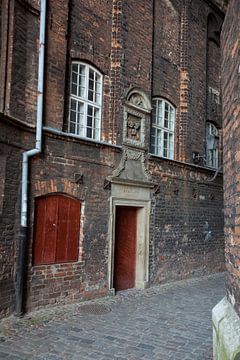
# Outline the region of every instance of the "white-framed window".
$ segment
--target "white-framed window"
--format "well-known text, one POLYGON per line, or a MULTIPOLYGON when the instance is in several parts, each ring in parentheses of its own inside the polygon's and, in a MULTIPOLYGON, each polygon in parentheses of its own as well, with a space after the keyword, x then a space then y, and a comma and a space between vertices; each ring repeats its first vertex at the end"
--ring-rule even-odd
POLYGON ((206 165, 209 167, 217 169, 219 165, 219 132, 217 128, 213 123, 209 122, 207 122, 206 127, 206 165))
POLYGON ((175 114, 175 109, 169 102, 164 99, 158 98, 153 99, 152 121, 151 136, 151 152, 155 155, 171 159, 175 158, 174 157, 174 136, 175 114))
POLYGON ((73 61, 71 67, 71 73, 70 106, 69 113, 68 132, 84 137, 97 140, 100 140, 101 124, 102 87, 102 74, 96 69, 90 65, 82 62, 73 61))

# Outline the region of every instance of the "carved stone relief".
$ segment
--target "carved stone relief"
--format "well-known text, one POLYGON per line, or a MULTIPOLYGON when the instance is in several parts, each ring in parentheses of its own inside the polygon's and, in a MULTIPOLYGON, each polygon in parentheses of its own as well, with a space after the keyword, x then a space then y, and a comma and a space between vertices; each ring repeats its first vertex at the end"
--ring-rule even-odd
POLYGON ((129 101, 131 103, 136 106, 138 106, 144 108, 144 101, 141 95, 136 93, 134 93, 134 94, 130 96, 129 101))
POLYGON ((117 178, 123 180, 129 180, 133 182, 144 182, 142 183, 148 182, 148 183, 152 181, 149 173, 146 166, 146 154, 142 151, 130 149, 125 148, 120 162, 117 168, 113 171, 112 175, 108 179, 110 182, 113 178, 117 178))
POLYGON ((130 139, 137 141, 139 141, 141 137, 141 118, 138 117, 132 114, 128 114, 127 125, 127 138, 130 139))
POLYGON ((110 182, 126 183, 131 182, 131 186, 135 183, 138 187, 140 183, 145 187, 153 187, 152 179, 147 169, 146 161, 148 150, 148 145, 146 139, 148 139, 150 125, 151 103, 145 93, 137 89, 132 89, 125 94, 124 107, 123 130, 123 150, 121 159, 118 166, 106 180, 110 182))
POLYGON ((146 143, 146 129, 148 129, 150 122, 151 104, 146 94, 138 89, 132 89, 125 95, 124 108, 123 131, 123 143, 126 145, 135 146, 138 148, 146 148, 147 144, 146 143))

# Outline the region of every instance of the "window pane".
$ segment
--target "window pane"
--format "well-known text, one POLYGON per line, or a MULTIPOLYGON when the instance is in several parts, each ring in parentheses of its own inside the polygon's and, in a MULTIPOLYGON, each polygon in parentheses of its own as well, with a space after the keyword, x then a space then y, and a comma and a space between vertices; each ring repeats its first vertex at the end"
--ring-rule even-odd
POLYGON ((96 82, 96 91, 95 102, 98 104, 100 104, 101 98, 101 84, 100 82, 96 82))
POLYGON ((83 86, 79 86, 78 92, 79 91, 78 95, 81 97, 85 97, 85 87, 83 86))
POLYGON ((88 100, 93 101, 93 91, 89 90, 88 93, 88 100))
POLYGON ((170 117, 169 128, 172 130, 174 130, 174 122, 175 118, 174 120, 175 114, 174 110, 172 107, 170 110, 170 117))
POLYGON ((86 137, 91 138, 92 138, 92 128, 87 128, 87 130, 86 137))
POLYGON ((168 157, 168 133, 166 132, 164 132, 164 136, 163 147, 163 155, 164 157, 168 157))
POLYGON ((70 113, 70 121, 74 123, 76 122, 76 112, 71 110, 70 113))
POLYGON ((162 108, 162 101, 157 101, 157 119, 156 123, 161 126, 162 126, 163 119, 162 108))
POLYGON ((79 79, 78 96, 83 97, 85 97, 86 78, 86 67, 82 65, 80 65, 79 70, 79 79))
POLYGON ((72 94, 77 96, 78 95, 77 92, 77 85, 73 83, 72 82, 71 92, 72 94))
POLYGON ((95 139, 99 139, 100 131, 100 114, 99 109, 95 108, 94 115, 94 137, 95 139))
POLYGON ((86 71, 86 67, 84 65, 80 65, 80 67, 79 71, 80 75, 84 76, 83 75, 85 76, 86 71))
POLYGON ((91 69, 89 69, 89 79, 94 80, 94 71, 91 69))
POLYGON ((168 118, 169 114, 166 110, 165 112, 164 121, 164 127, 166 128, 170 127, 169 126, 168 118))
POLYGON ((71 99, 71 110, 72 110, 76 111, 77 105, 77 101, 73 99, 71 99))
POLYGON ((76 124, 72 122, 70 122, 69 132, 74 134, 75 132, 76 134, 75 127, 76 129, 76 124))
POLYGON ((92 138, 92 133, 93 117, 93 108, 92 106, 88 106, 87 120, 87 124, 86 135, 87 137, 92 138))
POLYGON ((169 158, 172 159, 174 158, 174 145, 173 138, 173 134, 169 133, 169 158))
POLYGON ((92 118, 93 114, 93 107, 92 106, 88 106, 88 116, 91 116, 92 118))
POLYGON ((77 84, 77 81, 78 77, 77 73, 73 72, 72 73, 72 82, 76 84, 77 84))
POLYGON ((84 136, 84 104, 80 102, 78 102, 78 117, 77 121, 78 125, 77 126, 77 132, 80 136, 84 136))
POLYGON ((89 90, 93 91, 94 87, 94 81, 89 79, 89 90))
POLYGON ((96 95, 95 100, 96 104, 100 105, 101 99, 101 98, 100 94, 96 93, 96 95))
POLYGON ((95 73, 95 81, 100 84, 101 84, 101 78, 99 74, 95 73))
POLYGON ((78 73, 78 64, 72 64, 72 71, 78 73))
POLYGON ((162 130, 157 129, 156 134, 156 155, 162 156, 163 152, 163 134, 162 130))

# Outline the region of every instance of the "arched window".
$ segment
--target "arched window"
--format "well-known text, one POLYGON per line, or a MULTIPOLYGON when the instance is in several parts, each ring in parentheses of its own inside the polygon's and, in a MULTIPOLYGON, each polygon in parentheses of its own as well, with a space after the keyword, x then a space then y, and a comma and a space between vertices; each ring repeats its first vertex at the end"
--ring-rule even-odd
POLYGON ((206 127, 206 165, 209 167, 217 169, 219 165, 219 132, 217 128, 213 123, 209 122, 207 122, 206 127))
POLYGON ((70 105, 68 131, 74 134, 91 139, 100 140, 101 122, 102 87, 102 74, 97 70, 88 64, 74 61, 71 67, 71 80, 70 105))
POLYGON ((175 158, 174 157, 174 134, 175 112, 175 108, 167 101, 163 99, 159 98, 153 100, 152 122, 151 137, 151 152, 155 155, 171 159, 175 158))
POLYGON ((78 260, 79 239, 80 225, 80 213, 81 205, 79 201, 70 197, 60 194, 55 194, 42 197, 36 199, 35 204, 35 217, 34 232, 33 255, 33 265, 52 264, 70 262, 74 262, 78 260))

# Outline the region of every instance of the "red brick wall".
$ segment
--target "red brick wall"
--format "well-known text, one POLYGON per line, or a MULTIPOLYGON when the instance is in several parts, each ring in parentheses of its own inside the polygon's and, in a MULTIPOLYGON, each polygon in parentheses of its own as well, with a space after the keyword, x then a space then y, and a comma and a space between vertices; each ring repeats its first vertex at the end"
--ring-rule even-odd
POLYGON ((77 199, 81 202, 81 227, 79 249, 79 261, 74 263, 51 265, 32 266, 32 239, 29 248, 29 256, 27 310, 53 304, 71 302, 80 299, 86 299, 106 295, 108 290, 107 274, 108 254, 108 247, 109 195, 109 190, 104 189, 104 181, 111 172, 118 161, 119 149, 103 148, 94 144, 88 144, 63 137, 57 139, 50 135, 45 137, 46 145, 45 155, 33 161, 32 182, 33 186, 32 191, 33 196, 31 204, 31 240, 34 227, 34 197, 58 192, 70 195, 77 199), (75 174, 83 174, 82 183, 77 183, 75 174))
POLYGON ((10 4, 10 15, 9 24, 10 30, 8 42, 8 70, 6 96, 5 111, 12 117, 17 118, 30 124, 34 125, 36 121, 37 78, 38 52, 38 35, 39 31, 38 26, 39 13, 37 9, 29 7, 23 3, 15 1, 10 4))
POLYGON ((239 27, 240 15, 239 0, 231 0, 229 6, 223 27, 222 36, 222 79, 223 101, 224 135, 223 133, 224 143, 223 149, 224 171, 224 192, 225 214, 225 229, 226 251, 226 264, 228 272, 227 289, 228 297, 240 316, 240 220, 239 202, 240 160, 240 83, 239 79, 240 43, 240 34, 239 27))
MULTIPOLYGON (((118 166, 122 153, 121 147, 113 147, 111 143, 122 145, 123 109, 124 93, 132 86, 140 87, 149 97, 156 96, 165 97, 177 107, 176 128, 175 159, 192 163, 192 151, 198 151, 204 155, 205 124, 206 118, 206 76, 207 18, 212 9, 207 2, 195 2, 172 0, 150 1, 127 2, 123 0, 103 1, 91 1, 91 8, 88 1, 73 0, 68 2, 50 0, 48 4, 45 80, 44 125, 59 130, 66 129, 68 113, 69 73, 71 59, 86 60, 94 65, 104 74, 103 125, 102 138, 111 144, 98 144, 85 140, 51 133, 44 129, 42 154, 30 161, 30 199, 28 244, 26 308, 30 309, 107 294, 110 204, 109 206, 110 190, 104 188, 105 179, 118 166), (34 224, 34 206, 36 197, 55 192, 68 194, 80 200, 82 205, 79 261, 74 263, 32 267, 32 247, 34 224), (79 173, 83 175, 83 182, 76 182, 79 173)), ((208 182, 215 172, 193 165, 149 156, 147 166, 154 180, 159 186, 159 192, 152 195, 152 203, 150 225, 150 284, 197 275, 205 274, 222 269, 223 262, 222 201, 221 175, 214 182, 208 182)), ((0 279, 4 290, 1 294, 0 308, 3 313, 13 312, 15 273, 18 238, 21 158, 21 152, 34 146, 34 133, 29 126, 21 126, 1 113, 0 141, 8 146, 1 146, 0 155, 8 158, 4 188, 2 185, 4 215, 0 219, 1 232, 0 245, 4 257, 0 259, 0 279), (11 266, 7 265, 7 259, 11 259, 11 266)), ((10 56, 8 71, 7 103, 10 107, 10 114, 30 125, 36 122, 36 87, 38 27, 39 20, 36 11, 16 2, 11 12, 10 41, 10 56)), ((221 21, 221 13, 216 12, 216 17, 221 21)))

